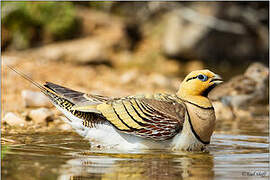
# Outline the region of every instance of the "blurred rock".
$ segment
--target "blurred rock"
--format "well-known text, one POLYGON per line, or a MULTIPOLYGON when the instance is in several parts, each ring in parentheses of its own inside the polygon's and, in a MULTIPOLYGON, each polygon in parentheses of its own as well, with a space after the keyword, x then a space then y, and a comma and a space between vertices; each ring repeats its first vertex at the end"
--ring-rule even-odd
POLYGON ((102 42, 101 41, 94 38, 82 38, 84 39, 79 39, 73 40, 57 43, 46 45, 42 47, 28 50, 17 53, 18 56, 27 57, 31 57, 34 59, 50 60, 57 61, 69 61, 77 63, 81 63, 98 62, 102 62, 106 60, 107 60, 107 52, 106 48, 102 42))
POLYGON ((3 123, 4 122, 11 126, 24 126, 25 122, 24 120, 13 113, 12 112, 8 112, 8 114, 7 112, 3 119, 3 123))
POLYGON ((69 131, 73 129, 72 126, 65 122, 67 122, 68 121, 66 117, 62 116, 58 117, 61 119, 61 124, 59 125, 59 129, 63 130, 64 131, 69 131))
POLYGON ((233 113, 229 107, 224 105, 220 102, 213 102, 213 106, 215 110, 216 119, 219 120, 230 120, 234 119, 234 117, 233 113))
POLYGON ((163 43, 163 48, 166 55, 173 57, 177 57, 181 56, 182 57, 189 58, 196 57, 196 51, 194 51, 194 48, 201 39, 206 35, 210 28, 200 23, 198 18, 198 14, 205 15, 214 16, 216 12, 216 6, 210 6, 204 3, 200 3, 201 6, 195 5, 190 8, 181 7, 168 13, 167 18, 167 25, 164 36, 163 43))
POLYGON ((103 36, 87 37, 79 39, 56 43, 47 45, 41 47, 18 52, 13 52, 16 56, 24 58, 28 58, 44 60, 60 61, 64 61, 82 64, 93 63, 100 63, 109 62, 109 53, 116 47, 120 46, 121 42, 123 42, 122 36, 121 32, 115 32, 116 30, 109 29, 113 32, 104 32, 103 36))
POLYGON ((52 111, 46 108, 38 108, 40 109, 31 110, 29 114, 29 117, 36 123, 45 123, 49 121, 53 120, 54 115, 52 111))
POLYGON ((258 5, 255 1, 245 5, 240 3, 212 2, 195 2, 197 3, 181 4, 175 6, 172 10, 167 12, 167 26, 164 34, 163 45, 163 50, 166 55, 170 57, 175 57, 179 59, 185 59, 189 60, 194 58, 201 59, 210 64, 215 64, 220 61, 227 61, 230 65, 239 64, 239 62, 247 63, 253 59, 258 59, 262 62, 267 62, 268 58, 268 37, 268 14, 267 16, 268 7, 267 3, 258 5))
POLYGON ((23 102, 25 107, 52 107, 52 103, 50 102, 49 98, 44 95, 44 94, 40 92, 36 92, 28 90, 23 90, 21 93, 22 99, 23 97, 23 102))

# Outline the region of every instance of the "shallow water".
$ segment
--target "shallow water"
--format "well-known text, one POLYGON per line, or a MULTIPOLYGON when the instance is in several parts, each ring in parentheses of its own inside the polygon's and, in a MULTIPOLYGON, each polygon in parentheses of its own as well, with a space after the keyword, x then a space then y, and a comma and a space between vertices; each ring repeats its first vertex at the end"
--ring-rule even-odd
POLYGON ((121 153, 112 150, 108 151, 94 151, 90 150, 88 142, 74 133, 56 133, 12 134, 1 134, 6 140, 13 140, 8 144, 9 148, 5 153, 2 162, 2 178, 11 180, 20 179, 56 179, 60 180, 69 179, 152 179, 237 179, 269 179, 268 164, 269 164, 268 143, 268 121, 259 119, 250 121, 244 120, 222 122, 218 122, 217 129, 208 148, 208 152, 186 152, 152 151, 121 153))

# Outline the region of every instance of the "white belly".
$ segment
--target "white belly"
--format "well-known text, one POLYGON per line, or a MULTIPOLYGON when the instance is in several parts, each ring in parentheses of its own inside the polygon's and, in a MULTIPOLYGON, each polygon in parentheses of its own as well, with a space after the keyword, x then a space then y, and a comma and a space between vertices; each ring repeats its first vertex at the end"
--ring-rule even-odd
POLYGON ((192 132, 185 129, 180 133, 170 140, 156 141, 135 136, 136 135, 131 135, 120 132, 110 125, 108 124, 100 124, 93 128, 89 129, 86 137, 85 138, 89 140, 92 146, 106 148, 111 148, 125 151, 130 150, 138 149, 136 150, 145 149, 165 149, 177 151, 178 150, 201 150, 204 145, 203 143, 196 139, 192 132))
POLYGON ((90 141, 91 147, 95 148, 96 147, 108 149, 115 149, 123 151, 133 150, 138 149, 136 150, 147 149, 158 149, 181 150, 200 150, 204 145, 198 141, 190 129, 190 125, 187 119, 185 121, 184 126, 182 131, 170 140, 156 141, 149 139, 143 138, 133 135, 127 134, 120 132, 111 125, 109 123, 105 124, 98 124, 94 126, 96 127, 91 128, 83 126, 83 120, 75 116, 68 111, 58 106, 55 106, 71 121, 65 121, 69 124, 74 128, 76 132, 85 138, 90 141))
POLYGON ((112 148, 120 150, 124 150, 143 149, 165 149, 169 148, 169 143, 172 142, 168 140, 164 141, 155 141, 135 136, 136 135, 131 135, 120 132, 112 126, 109 124, 99 124, 94 128, 89 129, 86 137, 85 138, 89 140, 92 146, 98 146, 104 148, 112 148))

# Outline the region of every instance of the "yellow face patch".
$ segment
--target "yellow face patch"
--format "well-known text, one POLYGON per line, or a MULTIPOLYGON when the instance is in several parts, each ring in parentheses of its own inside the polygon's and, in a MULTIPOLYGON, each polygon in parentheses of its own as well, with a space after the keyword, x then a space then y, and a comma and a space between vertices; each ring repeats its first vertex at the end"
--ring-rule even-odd
POLYGON ((197 96, 202 95, 203 92, 208 89, 211 85, 215 84, 215 82, 211 80, 219 76, 208 70, 196 70, 198 71, 193 71, 188 75, 186 77, 182 83, 181 82, 180 88, 177 94, 178 94, 181 96, 197 96))

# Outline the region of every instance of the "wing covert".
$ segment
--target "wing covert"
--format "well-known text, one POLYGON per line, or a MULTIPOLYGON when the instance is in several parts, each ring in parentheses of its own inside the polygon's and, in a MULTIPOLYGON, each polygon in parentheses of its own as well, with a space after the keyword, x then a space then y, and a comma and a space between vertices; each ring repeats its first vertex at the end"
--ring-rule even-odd
POLYGON ((97 110, 115 127, 119 130, 129 134, 133 134, 141 137, 148 138, 156 140, 161 140, 170 139, 180 131, 182 130, 185 117, 184 118, 186 109, 184 103, 179 103, 175 101, 164 101, 152 99, 142 98, 123 98, 125 99, 120 99, 101 104, 97 106, 97 110))

